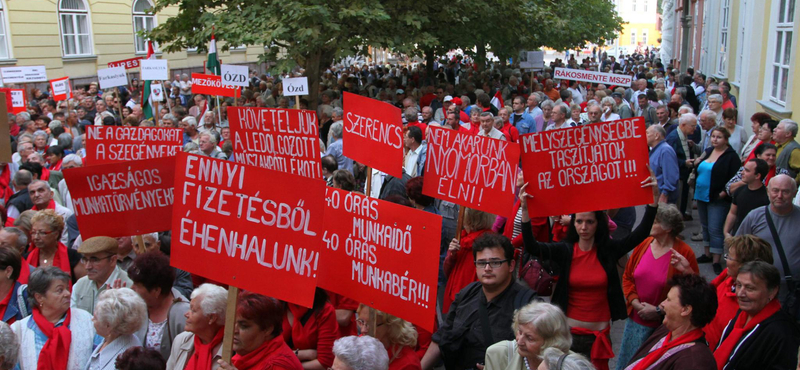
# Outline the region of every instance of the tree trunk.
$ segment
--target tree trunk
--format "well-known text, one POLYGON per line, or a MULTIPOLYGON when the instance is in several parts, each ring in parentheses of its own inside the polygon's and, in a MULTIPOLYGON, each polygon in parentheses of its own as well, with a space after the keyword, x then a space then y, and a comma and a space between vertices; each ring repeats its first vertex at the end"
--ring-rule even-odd
POLYGON ((476 47, 476 52, 475 59, 477 66, 477 68, 479 72, 484 70, 485 69, 486 61, 486 53, 487 53, 485 44, 478 44, 476 47))
POLYGON ((426 69, 426 73, 427 79, 428 79, 432 81, 434 77, 435 72, 433 68, 435 57, 434 49, 433 48, 429 48, 425 50, 426 69))

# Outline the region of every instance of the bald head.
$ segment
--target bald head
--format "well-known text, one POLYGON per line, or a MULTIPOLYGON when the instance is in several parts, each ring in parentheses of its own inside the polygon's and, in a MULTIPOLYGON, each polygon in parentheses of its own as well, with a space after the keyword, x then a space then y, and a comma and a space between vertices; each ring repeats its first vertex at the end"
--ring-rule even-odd
POLYGON ((792 202, 797 192, 797 185, 794 179, 787 175, 782 174, 774 177, 769 181, 768 188, 768 195, 773 212, 782 215, 790 213, 793 208, 792 202))

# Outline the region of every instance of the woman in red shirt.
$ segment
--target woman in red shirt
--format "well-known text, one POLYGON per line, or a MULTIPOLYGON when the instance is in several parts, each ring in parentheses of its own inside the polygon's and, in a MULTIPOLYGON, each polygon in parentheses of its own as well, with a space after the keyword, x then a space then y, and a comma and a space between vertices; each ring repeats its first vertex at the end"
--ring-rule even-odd
MULTIPOLYGON (((414 349, 417 343, 418 336, 417 332, 412 324, 404 320, 383 312, 375 310, 376 320, 376 325, 374 337, 380 341, 386 349, 389 357, 389 370, 421 370, 420 359, 414 349)), ((359 319, 357 321, 360 331, 364 336, 369 330, 369 307, 361 303, 357 311, 359 319)))
POLYGON ((464 213, 463 230, 460 239, 453 239, 450 244, 448 252, 443 265, 444 272, 447 277, 447 282, 443 301, 442 312, 447 313, 451 304, 454 300, 457 293, 469 284, 477 280, 472 249, 472 244, 476 238, 486 232, 491 230, 492 225, 496 217, 488 213, 470 208, 466 208, 464 213))
POLYGON ((338 335, 338 326, 334 307, 328 301, 327 293, 318 287, 315 294, 314 303, 311 309, 290 303, 286 303, 287 309, 285 313, 282 325, 283 337, 288 346, 292 348, 305 369, 310 370, 315 369, 324 370, 332 366, 334 358, 332 350, 333 344, 338 335))
POLYGON ((653 203, 646 207, 645 214, 638 227, 626 238, 619 240, 610 239, 609 224, 605 211, 585 212, 573 214, 565 240, 555 243, 540 243, 532 235, 525 199, 533 197, 526 193, 527 183, 520 189, 520 196, 524 208, 522 231, 526 252, 533 255, 540 255, 559 266, 559 279, 552 298, 552 303, 558 305, 566 314, 573 337, 572 350, 589 357, 598 370, 608 370, 608 359, 614 357, 610 341, 610 321, 627 319, 627 312, 617 268, 617 261, 648 237, 658 208, 659 192, 655 175, 651 172, 650 176, 643 181, 640 186, 653 188, 653 203))

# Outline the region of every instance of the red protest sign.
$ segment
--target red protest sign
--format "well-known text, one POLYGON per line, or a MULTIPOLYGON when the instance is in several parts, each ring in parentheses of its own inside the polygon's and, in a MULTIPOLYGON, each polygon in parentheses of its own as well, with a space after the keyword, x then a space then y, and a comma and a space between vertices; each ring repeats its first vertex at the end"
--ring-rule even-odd
POLYGON ((124 67, 126 69, 131 69, 140 67, 140 61, 144 58, 140 57, 136 57, 129 59, 116 61, 108 63, 108 68, 120 67, 124 67))
POLYGON ((6 105, 8 113, 15 114, 26 111, 27 109, 25 102, 26 102, 26 94, 24 89, 0 88, 0 92, 6 93, 6 105))
POLYGON ((343 154, 347 157, 398 178, 402 177, 403 155, 403 129, 400 109, 389 104, 376 100, 345 92, 344 97, 344 107, 343 154))
POLYGON ((239 98, 239 88, 236 86, 223 84, 222 81, 221 76, 192 73, 192 94, 201 94, 239 98))
POLYGON ((515 200, 515 182, 520 154, 520 149, 518 144, 502 140, 493 139, 438 127, 428 127, 425 177, 423 193, 433 197, 498 215, 513 217, 512 213, 515 200))
POLYGON ((170 230, 173 200, 175 161, 171 158, 159 158, 145 161, 135 161, 115 163, 96 166, 67 169, 62 173, 69 188, 78 224, 83 238, 98 236, 118 237, 170 230))
POLYGON ((233 148, 233 156, 235 162, 316 179, 322 178, 320 157, 319 136, 316 112, 308 110, 241 107, 228 107, 228 116, 233 148))
POLYGON ((522 161, 525 180, 528 184, 527 192, 534 196, 528 202, 530 217, 541 217, 639 205, 652 202, 652 189, 641 187, 641 181, 650 174, 646 166, 649 162, 644 120, 641 116, 630 119, 584 125, 579 127, 541 132, 522 136, 522 161))
POLYGON ((173 266, 224 283, 308 307, 312 306, 318 271, 324 201, 324 182, 284 173, 181 152, 177 157, 175 184, 178 195, 175 200, 172 224, 171 261, 173 266))
POLYGON ((106 126, 87 126, 85 145, 87 155, 85 159, 87 165, 92 165, 175 156, 177 152, 181 151, 183 143, 183 130, 179 128, 144 127, 106 126))
POLYGON ((69 77, 58 78, 60 79, 49 80, 50 84, 52 96, 53 100, 57 101, 61 101, 73 98, 72 97, 72 90, 70 84, 69 77))
POLYGON ((441 216, 355 193, 327 187, 323 242, 321 253, 322 264, 319 270, 319 286, 404 319, 432 332, 434 323, 440 241, 442 220, 441 216))

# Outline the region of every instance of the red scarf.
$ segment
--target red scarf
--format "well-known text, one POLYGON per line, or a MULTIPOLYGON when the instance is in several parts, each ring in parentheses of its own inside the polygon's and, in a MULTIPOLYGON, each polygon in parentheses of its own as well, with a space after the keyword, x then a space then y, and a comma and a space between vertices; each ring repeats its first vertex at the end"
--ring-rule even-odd
POLYGON ((55 201, 51 199, 46 208, 42 209, 38 208, 37 204, 36 206, 35 204, 32 209, 38 211, 46 209, 56 210, 56 205, 55 201))
POLYGON ((4 204, 7 204, 9 199, 13 195, 14 191, 10 185, 11 180, 10 171, 8 164, 2 164, 2 173, 0 173, 0 195, 4 200, 4 204))
POLYGON ((673 341, 671 332, 667 334, 667 335, 662 343, 660 348, 653 350, 651 347, 651 350, 646 356, 639 360, 632 370, 645 370, 657 361, 662 358, 665 353, 669 350, 680 345, 693 342, 703 337, 703 331, 698 328, 680 336, 673 341))
POLYGON ((297 349, 305 349, 312 348, 312 346, 308 341, 308 336, 301 320, 301 318, 311 309, 293 304, 288 304, 288 308, 293 317, 291 325, 291 338, 293 347, 297 349))
POLYGON ((32 317, 38 327, 48 338, 39 355, 37 370, 59 370, 67 368, 71 341, 71 331, 69 327, 71 319, 71 310, 67 310, 66 316, 62 325, 57 328, 44 317, 40 312, 38 307, 34 307, 32 311, 32 317))
POLYGON ((40 180, 47 181, 49 180, 50 174, 50 170, 46 168, 43 168, 42 171, 42 176, 41 174, 40 180))
POLYGON ((222 342, 224 337, 224 328, 220 328, 212 340, 208 344, 203 344, 197 335, 194 336, 194 352, 187 362, 185 369, 190 370, 207 370, 212 369, 214 353, 214 348, 222 342))
POLYGON ((748 315, 744 312, 740 312, 738 317, 733 325, 733 328, 727 337, 723 339, 714 353, 718 368, 720 370, 727 364, 729 357, 738 344, 741 338, 752 330, 755 326, 779 311, 781 307, 777 299, 772 300, 745 325, 748 315))
POLYGON ((771 166, 766 177, 765 176, 764 185, 768 185, 770 180, 776 175, 776 166, 771 166))
POLYGON ((594 335, 596 338, 592 346, 590 355, 592 364, 594 365, 597 370, 609 370, 608 360, 614 357, 612 346, 610 339, 610 326, 605 329, 600 331, 593 331, 588 329, 577 327, 570 327, 570 333, 577 335, 594 335))
POLYGON ((51 167, 50 166, 49 170, 56 171, 61 171, 62 167, 63 158, 62 160, 61 158, 58 162, 51 167))
POLYGON ((274 338, 265 342, 255 350, 245 355, 236 354, 232 358, 232 365, 240 370, 281 369, 301 369, 302 365, 294 354, 285 343, 282 336, 279 335, 274 338))
MULTIPOLYGON (((59 241, 56 252, 54 256, 52 265, 58 267, 63 271, 71 275, 71 268, 68 255, 67 247, 59 241)), ((33 248, 29 255, 27 259, 27 263, 34 267, 39 267, 39 258, 40 248, 33 248)))

